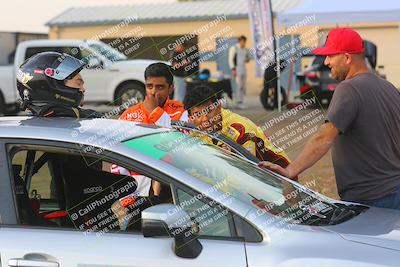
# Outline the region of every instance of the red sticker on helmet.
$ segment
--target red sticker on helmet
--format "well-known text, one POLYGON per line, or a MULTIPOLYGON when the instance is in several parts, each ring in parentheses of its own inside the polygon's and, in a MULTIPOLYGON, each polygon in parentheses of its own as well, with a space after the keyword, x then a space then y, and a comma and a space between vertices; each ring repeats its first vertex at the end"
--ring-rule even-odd
POLYGON ((49 76, 54 76, 54 70, 50 68, 48 68, 45 70, 45 74, 49 76))
POLYGON ((35 69, 34 72, 34 74, 43 74, 44 72, 44 71, 39 69, 35 69))

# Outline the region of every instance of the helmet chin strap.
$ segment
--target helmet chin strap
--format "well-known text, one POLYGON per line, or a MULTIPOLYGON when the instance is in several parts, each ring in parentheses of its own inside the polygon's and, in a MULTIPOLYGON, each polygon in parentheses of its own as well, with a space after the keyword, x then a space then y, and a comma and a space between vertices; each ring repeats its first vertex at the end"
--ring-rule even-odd
POLYGON ((39 105, 34 105, 31 103, 24 103, 25 105, 25 109, 23 110, 27 109, 31 111, 32 113, 32 115, 36 116, 40 116, 40 113, 41 115, 43 108, 44 110, 44 106, 41 105, 37 106, 39 105))
POLYGON ((80 88, 72 87, 65 85, 64 81, 60 81, 61 86, 65 88, 63 89, 67 89, 74 90, 78 91, 78 96, 73 99, 77 101, 76 102, 74 106, 77 107, 81 106, 81 102, 84 96, 84 94, 81 90, 80 92, 80 88))
MULTIPOLYGON (((34 104, 29 98, 27 99, 21 99, 19 105, 20 103, 20 110, 25 111, 23 110, 29 109, 32 113, 32 115, 37 116, 43 116, 46 110, 52 109, 57 110, 68 110, 79 109, 79 107, 81 103, 83 95, 81 91, 80 94, 75 99, 76 102, 75 105, 70 105, 59 103, 49 103, 44 101, 42 102, 38 101, 34 101, 34 104)), ((76 113, 75 110, 74 113, 76 113)))

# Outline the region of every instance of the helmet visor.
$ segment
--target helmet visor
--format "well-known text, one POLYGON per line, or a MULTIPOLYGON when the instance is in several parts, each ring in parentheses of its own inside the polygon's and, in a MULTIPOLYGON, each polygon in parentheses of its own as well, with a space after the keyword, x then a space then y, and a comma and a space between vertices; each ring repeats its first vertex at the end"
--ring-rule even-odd
POLYGON ((54 65, 53 63, 54 68, 46 68, 44 72, 45 75, 54 79, 62 81, 66 79, 71 78, 81 71, 85 66, 87 64, 82 61, 69 55, 64 53, 55 60, 54 65))

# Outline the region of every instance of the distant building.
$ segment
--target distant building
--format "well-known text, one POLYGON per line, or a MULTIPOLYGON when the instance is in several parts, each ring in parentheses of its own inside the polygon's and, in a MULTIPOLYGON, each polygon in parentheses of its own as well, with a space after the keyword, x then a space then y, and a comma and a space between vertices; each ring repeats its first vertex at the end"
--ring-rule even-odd
MULTIPOLYGON (((50 28, 49 37, 53 39, 100 39, 117 48, 131 58, 149 58, 163 60, 168 60, 170 52, 179 40, 184 40, 190 45, 198 46, 200 54, 200 69, 207 68, 214 72, 218 69, 228 74, 226 45, 231 45, 236 42, 237 37, 243 34, 248 37, 248 48, 253 47, 251 28, 248 17, 248 0, 213 0, 211 1, 182 1, 173 3, 115 6, 107 6, 71 8, 51 20, 47 24, 50 28)), ((364 38, 375 42, 378 46, 378 65, 385 65, 385 70, 388 78, 400 88, 400 78, 399 55, 400 33, 398 20, 393 22, 363 23, 354 24, 355 28, 360 31, 364 38)), ((276 22, 276 15, 298 7, 311 0, 272 0, 272 6, 276 22)), ((248 94, 259 94, 262 87, 262 79, 256 77, 255 64, 254 60, 248 64, 248 94)), ((318 20, 312 25, 295 29, 289 33, 295 37, 312 27, 318 26, 318 33, 323 33, 336 26, 353 26, 353 24, 328 24, 318 25, 318 20)), ((282 46, 291 41, 291 36, 287 35, 279 41, 282 46)), ((285 33, 285 27, 279 27, 275 22, 275 33, 285 33)), ((323 41, 321 38, 305 45, 314 46, 323 41)), ((287 87, 288 76, 283 81, 283 85, 287 87)), ((325 1, 317 1, 321 5, 325 5, 325 1)), ((300 69, 300 63, 298 62, 296 71, 300 69)), ((192 51, 193 55, 199 52, 192 51)))
POLYGON ((4 65, 13 64, 14 62, 14 58, 16 46, 21 42, 23 41, 35 39, 44 39, 48 38, 48 34, 20 32, 0 32, 0 65, 4 65))

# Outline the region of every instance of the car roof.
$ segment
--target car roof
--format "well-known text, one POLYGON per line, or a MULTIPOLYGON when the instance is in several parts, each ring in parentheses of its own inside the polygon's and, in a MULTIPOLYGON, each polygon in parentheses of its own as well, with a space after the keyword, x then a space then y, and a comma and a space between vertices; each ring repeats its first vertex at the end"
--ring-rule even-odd
POLYGON ((34 139, 58 141, 77 143, 102 146, 95 141, 104 140, 120 142, 126 140, 146 135, 170 131, 172 129, 163 128, 152 125, 139 124, 134 122, 100 118, 92 119, 80 119, 60 117, 45 118, 45 117, 18 116, 14 117, 0 117, 0 138, 15 138, 34 139))

